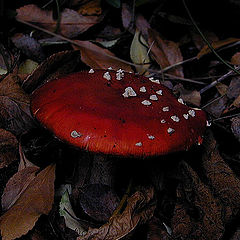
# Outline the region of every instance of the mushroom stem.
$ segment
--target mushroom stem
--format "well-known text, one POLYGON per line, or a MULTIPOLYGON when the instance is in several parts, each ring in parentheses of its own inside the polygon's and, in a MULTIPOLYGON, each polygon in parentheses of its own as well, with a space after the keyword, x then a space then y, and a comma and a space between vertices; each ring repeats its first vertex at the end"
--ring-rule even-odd
POLYGON ((125 193, 124 194, 118 206, 114 211, 111 217, 112 218, 118 215, 121 211, 127 200, 127 198, 128 198, 132 188, 133 182, 133 178, 131 177, 129 181, 128 186, 125 193))
POLYGON ((95 154, 93 158, 92 165, 90 181, 90 184, 96 184, 98 183, 110 186, 111 187, 113 187, 114 183, 114 177, 113 179, 114 173, 114 163, 108 158, 104 155, 100 154, 95 154))

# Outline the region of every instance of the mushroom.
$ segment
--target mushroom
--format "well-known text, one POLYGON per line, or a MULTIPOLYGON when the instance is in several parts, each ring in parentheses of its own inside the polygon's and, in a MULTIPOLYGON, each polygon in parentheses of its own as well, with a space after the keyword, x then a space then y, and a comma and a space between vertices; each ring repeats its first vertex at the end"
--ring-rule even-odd
MULTIPOLYGON (((173 152, 187 150, 195 143, 200 143, 206 126, 206 114, 202 110, 190 108, 173 96, 169 89, 159 83, 159 80, 152 79, 142 76, 120 70, 116 71, 110 69, 106 70, 95 70, 91 69, 90 71, 84 71, 68 75, 48 82, 38 89, 33 92, 31 99, 31 109, 33 116, 37 118, 42 125, 53 132, 56 137, 70 144, 82 149, 95 153, 95 161, 100 161, 107 155, 114 155, 131 158, 144 158, 167 154, 173 152)), ((123 206, 124 197, 119 206, 123 206)))
POLYGON ((204 111, 186 106, 182 101, 178 101, 172 94, 169 89, 159 83, 159 81, 131 73, 122 71, 106 70, 92 70, 84 71, 68 75, 61 78, 50 81, 35 91, 32 96, 31 101, 31 110, 33 114, 44 126, 52 131, 56 137, 72 145, 96 153, 100 153, 127 157, 142 158, 167 154, 173 152, 187 150, 195 143, 200 143, 206 124, 206 115, 204 111))

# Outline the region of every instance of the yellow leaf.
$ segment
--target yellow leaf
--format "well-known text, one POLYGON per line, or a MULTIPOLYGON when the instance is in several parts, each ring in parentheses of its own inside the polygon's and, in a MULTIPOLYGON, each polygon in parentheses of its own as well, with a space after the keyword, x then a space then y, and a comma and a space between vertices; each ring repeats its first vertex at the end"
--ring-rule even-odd
POLYGON ((150 60, 148 52, 148 44, 145 40, 141 35, 138 29, 137 28, 133 39, 131 44, 130 51, 130 56, 133 63, 138 64, 142 64, 142 66, 140 66, 136 67, 137 72, 140 74, 142 74, 149 68, 150 64, 145 64, 150 62, 150 60))

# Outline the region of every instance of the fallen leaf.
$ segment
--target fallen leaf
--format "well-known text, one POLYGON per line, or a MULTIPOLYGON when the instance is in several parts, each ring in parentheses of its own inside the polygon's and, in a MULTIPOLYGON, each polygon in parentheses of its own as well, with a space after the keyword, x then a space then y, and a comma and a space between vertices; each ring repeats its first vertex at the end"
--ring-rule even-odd
POLYGON ((226 94, 228 90, 228 86, 222 83, 218 83, 216 86, 217 89, 221 96, 225 95, 226 94))
POLYGON ((221 98, 217 98, 217 96, 215 101, 213 101, 204 108, 205 111, 217 118, 219 118, 226 108, 228 100, 226 96, 222 96, 221 98))
POLYGON ((25 234, 32 229, 39 217, 43 214, 48 214, 52 207, 54 199, 54 191, 55 169, 55 165, 50 165, 39 173, 31 182, 12 207, 0 217, 0 225, 1 235, 3 240, 12 240, 20 237, 25 234))
MULTIPOLYGON (((63 36, 71 38, 75 37, 84 32, 93 26, 101 21, 103 17, 101 16, 84 16, 71 9, 66 8, 61 13, 60 32, 63 36)), ((56 29, 57 22, 53 19, 53 15, 52 11, 47 10, 43 10, 35 5, 34 4, 30 4, 20 8, 16 10, 17 14, 16 19, 21 20, 38 24, 48 30, 54 32, 56 29)))
POLYGON ((20 64, 18 71, 18 74, 28 74, 28 75, 32 73, 38 66, 38 63, 30 59, 28 59, 26 60, 20 64))
POLYGON ((15 136, 11 133, 3 129, 0 129, 0 169, 4 167, 6 167, 13 162, 17 160, 18 160, 18 142, 15 136))
POLYGON ((228 86, 227 97, 230 99, 236 99, 240 94, 240 77, 238 76, 234 77, 232 77, 229 87, 228 86))
MULTIPOLYGON (((214 42, 211 44, 214 49, 218 49, 219 48, 227 45, 233 43, 240 41, 240 39, 236 38, 228 38, 223 40, 222 40, 215 42, 214 42)), ((200 50, 200 51, 197 55, 197 59, 199 59, 203 56, 211 52, 212 52, 210 48, 206 45, 200 50)))
POLYGON ((38 167, 35 165, 27 159, 24 153, 20 142, 19 144, 19 151, 20 161, 18 167, 18 171, 20 171, 28 167, 38 167))
MULTIPOLYGON (((183 61, 183 58, 180 50, 178 44, 172 41, 164 40, 160 37, 159 33, 154 30, 150 28, 148 30, 149 37, 148 42, 148 44, 150 47, 153 57, 158 64, 163 69, 170 66, 182 61, 183 61)), ((178 66, 174 68, 167 71, 173 75, 180 77, 184 77, 183 72, 182 66, 178 66)))
MULTIPOLYGON (((197 49, 200 50, 207 44, 205 42, 199 33, 193 30, 194 31, 190 31, 191 36, 194 43, 197 49)), ((203 30, 203 33, 206 38, 207 38, 210 43, 216 42, 219 41, 219 38, 217 37, 215 33, 205 30, 203 30)))
POLYGON ((126 236, 131 232, 139 225, 144 223, 150 219, 153 215, 156 205, 150 202, 153 200, 154 191, 152 187, 150 188, 146 188, 141 191, 135 192, 128 200, 126 207, 122 213, 112 217, 107 223, 103 225, 99 228, 89 228, 89 229, 86 235, 77 237, 77 240, 117 240, 122 238, 126 236))
POLYGON ((204 184, 194 170, 186 163, 182 163, 182 171, 183 177, 182 182, 179 186, 177 190, 177 195, 178 199, 175 208, 174 215, 172 219, 172 225, 173 233, 172 237, 175 239, 181 238, 182 239, 189 239, 189 235, 193 239, 204 240, 208 239, 215 240, 221 239, 223 235, 225 227, 223 219, 224 208, 220 200, 215 197, 207 185, 204 184))
POLYGON ((240 65, 240 52, 238 52, 234 54, 231 59, 231 64, 236 65, 240 65))
POLYGON ((136 69, 139 74, 143 74, 150 66, 150 60, 148 50, 148 45, 144 38, 141 35, 138 29, 137 28, 133 39, 131 44, 130 51, 130 55, 131 59, 135 64, 139 64, 139 66, 136 66, 136 69))
POLYGON ((3 211, 5 211, 9 209, 17 200, 21 195, 26 188, 27 188, 31 181, 35 178, 35 174, 39 171, 39 167, 28 167, 24 169, 20 171, 19 171, 10 178, 4 190, 2 197, 2 207, 3 211))
POLYGON ((24 92, 30 93, 36 89, 38 87, 51 79, 57 78, 59 76, 72 72, 78 63, 79 63, 80 57, 79 51, 62 51, 64 52, 59 52, 54 54, 49 57, 38 66, 24 81, 22 85, 22 88, 26 91, 24 92))
POLYGON ((240 143, 240 117, 235 117, 231 119, 231 128, 232 132, 234 135, 238 140, 240 143))
POLYGON ((5 129, 15 134, 13 135, 19 136, 23 132, 33 127, 34 126, 34 122, 32 118, 29 106, 30 104, 29 96, 26 94, 20 86, 18 76, 13 74, 10 74, 0 82, 0 123, 1 127, 5 129))
POLYGON ((81 6, 78 10, 78 14, 79 13, 82 15, 90 15, 88 16, 95 15, 100 15, 102 13, 101 4, 101 0, 90 0, 92 1, 88 1, 81 6))
POLYGON ((38 62, 40 62, 44 60, 45 59, 45 55, 40 44, 39 44, 37 40, 27 35, 21 34, 23 33, 19 33, 17 34, 16 34, 12 37, 11 38, 12 41, 17 48, 21 50, 21 52, 25 54, 28 57, 38 62))
POLYGON ((65 192, 62 196, 59 206, 59 214, 64 217, 66 226, 71 229, 75 231, 81 236, 86 234, 86 232, 79 222, 72 208, 69 196, 68 191, 65 191, 65 192))
MULTIPOLYGON (((214 190, 214 194, 218 196, 223 202, 225 207, 231 209, 232 214, 236 215, 239 211, 240 207, 240 181, 235 174, 231 169, 225 162, 221 156, 218 150, 217 143, 213 136, 210 132, 206 137, 204 143, 205 150, 203 157, 203 166, 204 170, 209 182, 214 190)), ((232 216, 228 211, 225 215, 225 221, 232 216)))
POLYGON ((184 88, 182 84, 178 84, 174 86, 173 91, 182 99, 184 103, 194 105, 199 107, 201 103, 201 96, 199 92, 195 90, 188 90, 184 88))
POLYGON ((81 54, 81 60, 86 64, 92 68, 95 69, 106 69, 110 67, 114 70, 122 69, 126 71, 132 71, 131 66, 126 63, 122 62, 121 59, 117 58, 113 53, 106 49, 100 47, 94 44, 89 41, 84 41, 76 40, 76 42, 81 46, 73 46, 75 50, 80 50, 81 54))

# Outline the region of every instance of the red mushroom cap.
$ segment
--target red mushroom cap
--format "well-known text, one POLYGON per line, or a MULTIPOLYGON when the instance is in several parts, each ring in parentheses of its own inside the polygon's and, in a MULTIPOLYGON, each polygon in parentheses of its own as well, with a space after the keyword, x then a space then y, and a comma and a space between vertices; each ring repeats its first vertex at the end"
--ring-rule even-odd
POLYGON ((54 133, 59 138, 75 146, 94 152, 109 154, 126 156, 143 157, 161 155, 176 151, 187 150, 190 146, 199 141, 205 129, 206 123, 206 114, 201 110, 191 108, 183 104, 180 98, 177 100, 167 88, 160 84, 158 80, 125 72, 120 69, 118 71, 108 70, 92 70, 88 71, 84 71, 72 74, 49 82, 34 92, 32 96, 31 107, 32 113, 40 122, 54 133))

